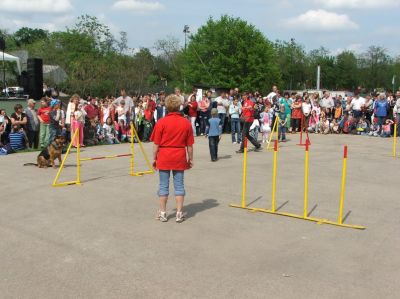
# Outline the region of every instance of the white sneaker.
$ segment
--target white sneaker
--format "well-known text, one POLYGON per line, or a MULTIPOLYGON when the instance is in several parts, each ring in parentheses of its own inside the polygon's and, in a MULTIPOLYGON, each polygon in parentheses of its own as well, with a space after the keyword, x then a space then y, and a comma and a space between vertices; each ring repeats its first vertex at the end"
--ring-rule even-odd
POLYGON ((232 144, 237 144, 237 142, 232 142, 232 144))
POLYGON ((183 212, 177 212, 176 215, 176 222, 179 223, 183 222, 185 219, 184 214, 183 216, 183 212))
POLYGON ((168 221, 167 214, 166 212, 163 212, 159 210, 157 213, 156 220, 158 220, 162 222, 166 222, 168 221))

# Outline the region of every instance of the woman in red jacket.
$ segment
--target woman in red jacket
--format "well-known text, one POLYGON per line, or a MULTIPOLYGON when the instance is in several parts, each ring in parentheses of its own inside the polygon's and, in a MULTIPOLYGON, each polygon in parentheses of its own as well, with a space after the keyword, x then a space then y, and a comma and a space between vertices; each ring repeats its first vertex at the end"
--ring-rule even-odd
POLYGON ((158 191, 160 207, 156 218, 165 223, 168 220, 166 210, 166 206, 169 194, 169 179, 172 170, 173 177, 175 198, 176 200, 176 222, 180 223, 185 219, 182 211, 185 193, 184 182, 184 171, 193 167, 193 145, 194 141, 193 132, 191 124, 187 119, 183 117, 179 111, 182 103, 181 98, 175 95, 171 95, 166 98, 165 103, 169 114, 157 122, 150 139, 154 142, 153 149, 154 167, 159 170, 159 189, 158 191))

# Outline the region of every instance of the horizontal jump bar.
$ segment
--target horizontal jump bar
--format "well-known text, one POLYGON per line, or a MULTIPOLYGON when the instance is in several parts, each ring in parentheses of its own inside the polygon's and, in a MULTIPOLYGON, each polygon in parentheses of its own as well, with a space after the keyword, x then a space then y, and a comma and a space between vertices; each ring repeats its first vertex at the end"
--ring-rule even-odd
POLYGON ((346 224, 342 224, 324 219, 320 218, 306 217, 300 215, 289 213, 281 212, 258 208, 244 207, 244 208, 239 205, 231 204, 230 207, 239 208, 248 210, 256 212, 260 212, 272 214, 300 219, 316 222, 319 224, 325 224, 343 227, 350 228, 358 229, 362 230, 366 229, 366 227, 357 225, 346 224))
POLYGON ((120 154, 122 155, 118 155, 106 156, 99 157, 85 158, 79 160, 82 161, 89 161, 93 160, 110 159, 122 157, 125 157, 132 156, 132 154, 120 154))

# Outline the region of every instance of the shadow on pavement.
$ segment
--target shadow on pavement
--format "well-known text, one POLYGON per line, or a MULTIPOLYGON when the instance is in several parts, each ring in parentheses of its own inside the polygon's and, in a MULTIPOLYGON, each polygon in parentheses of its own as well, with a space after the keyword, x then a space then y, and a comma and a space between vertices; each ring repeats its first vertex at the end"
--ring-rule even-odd
POLYGON ((200 213, 206 210, 214 208, 220 205, 219 204, 216 199, 206 199, 201 202, 197 203, 192 203, 188 205, 184 206, 184 212, 186 212, 186 218, 190 218, 195 216, 198 213, 200 213))

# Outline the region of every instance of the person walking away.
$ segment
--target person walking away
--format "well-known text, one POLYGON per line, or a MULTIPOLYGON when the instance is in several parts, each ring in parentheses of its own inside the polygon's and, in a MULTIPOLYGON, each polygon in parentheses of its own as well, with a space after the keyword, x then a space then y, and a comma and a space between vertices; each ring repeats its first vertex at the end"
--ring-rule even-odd
POLYGON ((240 145, 241 141, 241 127, 240 122, 241 106, 240 104, 237 96, 235 96, 232 102, 229 107, 229 112, 231 119, 231 125, 232 143, 234 144, 239 143, 240 145))
POLYGON ((45 148, 48 144, 49 137, 49 133, 50 115, 51 109, 48 104, 48 102, 46 98, 42 98, 41 101, 41 108, 38 109, 38 118, 40 122, 39 136, 39 140, 40 148, 45 148))
POLYGON ((35 107, 36 101, 32 99, 28 99, 27 107, 24 112, 27 118, 27 127, 26 125, 27 130, 27 134, 29 146, 31 148, 37 149, 39 144, 39 132, 40 124, 35 107))
POLYGON ((242 110, 242 115, 244 122, 242 132, 242 141, 240 149, 235 152, 239 153, 243 153, 244 151, 245 138, 246 138, 255 146, 255 150, 257 151, 261 149, 261 146, 249 133, 250 128, 254 120, 254 102, 247 96, 246 96, 243 103, 242 110))
POLYGON ((212 162, 216 162, 218 159, 218 145, 221 137, 222 131, 222 126, 221 121, 218 114, 218 110, 214 108, 211 111, 211 117, 209 121, 209 126, 207 127, 207 131, 206 135, 208 136, 210 153, 211 159, 212 162))
POLYGON ((159 210, 157 214, 157 219, 163 222, 168 221, 166 209, 169 193, 169 181, 171 173, 173 174, 174 188, 176 203, 176 222, 180 223, 184 221, 183 206, 186 193, 184 185, 184 171, 193 167, 193 149, 194 139, 191 124, 179 112, 182 102, 180 97, 175 95, 171 95, 166 98, 166 106, 168 111, 168 115, 156 123, 150 140, 154 142, 153 151, 154 167, 159 170, 159 188, 158 192, 159 200, 159 210))

